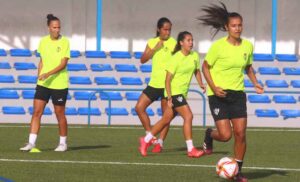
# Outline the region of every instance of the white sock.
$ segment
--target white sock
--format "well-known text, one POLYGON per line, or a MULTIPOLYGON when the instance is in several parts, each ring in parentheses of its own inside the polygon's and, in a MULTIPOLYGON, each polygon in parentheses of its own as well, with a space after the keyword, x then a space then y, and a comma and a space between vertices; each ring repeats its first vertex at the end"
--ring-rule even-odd
POLYGON ((193 142, 192 140, 186 140, 186 144, 187 146, 188 152, 191 152, 194 147, 193 142))
POLYGON ((66 144, 66 142, 67 136, 60 136, 60 140, 59 144, 66 144))
POLYGON ((157 141, 158 145, 159 143, 162 148, 163 146, 163 140, 162 139, 158 139, 157 141))
POLYGON ((145 131, 146 135, 151 132, 149 131, 145 131))
POLYGON ((30 132, 29 139, 29 143, 35 145, 36 140, 37 138, 37 134, 31 133, 30 132))
POLYGON ((149 143, 152 138, 154 137, 151 133, 150 131, 145 137, 144 140, 146 143, 149 143))

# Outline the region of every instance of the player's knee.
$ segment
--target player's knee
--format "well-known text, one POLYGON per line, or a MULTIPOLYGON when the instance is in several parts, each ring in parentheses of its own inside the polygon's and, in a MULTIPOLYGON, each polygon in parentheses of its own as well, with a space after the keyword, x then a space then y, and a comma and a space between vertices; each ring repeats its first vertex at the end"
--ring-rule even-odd
POLYGON ((234 131, 234 133, 235 137, 239 140, 245 140, 246 136, 246 134, 244 130, 237 130, 239 131, 234 131))
POLYGON ((135 107, 135 110, 138 114, 143 112, 144 110, 142 106, 141 108, 141 106, 137 104, 135 107))
POLYGON ((226 142, 230 140, 232 136, 231 132, 223 132, 225 133, 220 133, 221 139, 223 142, 226 142))

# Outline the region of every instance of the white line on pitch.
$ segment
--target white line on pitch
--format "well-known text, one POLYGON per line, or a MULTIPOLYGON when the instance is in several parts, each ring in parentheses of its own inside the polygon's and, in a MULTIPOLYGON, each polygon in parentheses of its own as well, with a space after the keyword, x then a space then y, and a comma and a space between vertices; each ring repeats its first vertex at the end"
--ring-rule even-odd
MULTIPOLYGON (((18 159, 0 159, 1 162, 11 162, 30 163, 57 163, 76 164, 97 164, 116 165, 128 165, 147 166, 164 166, 183 167, 191 167, 210 168, 215 168, 215 166, 213 165, 207 165, 187 164, 182 164, 162 163, 147 163, 127 162, 120 162, 100 161, 79 161, 59 160, 36 160, 18 159)), ((248 169, 261 170, 284 171, 293 171, 300 172, 300 169, 294 168, 284 168, 264 167, 246 167, 246 166, 242 168, 244 168, 248 169)))

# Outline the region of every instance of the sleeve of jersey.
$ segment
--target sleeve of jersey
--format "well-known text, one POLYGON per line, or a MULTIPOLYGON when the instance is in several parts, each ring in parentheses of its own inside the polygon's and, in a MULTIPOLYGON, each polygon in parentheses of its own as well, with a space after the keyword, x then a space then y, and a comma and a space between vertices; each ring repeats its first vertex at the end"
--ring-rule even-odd
POLYGON ((173 75, 175 74, 177 66, 177 62, 174 55, 173 57, 172 55, 172 57, 168 62, 166 65, 166 71, 167 71, 173 75))
POLYGON ((154 39, 149 39, 147 42, 147 46, 151 49, 153 49, 155 45, 154 39))
POLYGON ((66 58, 70 58, 70 45, 68 40, 67 39, 65 44, 64 51, 64 55, 63 53, 64 56, 62 57, 66 58))
POLYGON ((218 49, 216 44, 213 44, 210 48, 208 52, 205 57, 206 62, 207 60, 208 65, 213 66, 214 64, 217 59, 218 53, 218 49))
POLYGON ((42 56, 42 51, 43 53, 42 44, 42 39, 39 43, 39 45, 37 51, 40 55, 41 58, 42 56))
POLYGON ((253 62, 253 45, 251 43, 250 47, 250 51, 249 54, 248 61, 247 65, 251 65, 253 62))

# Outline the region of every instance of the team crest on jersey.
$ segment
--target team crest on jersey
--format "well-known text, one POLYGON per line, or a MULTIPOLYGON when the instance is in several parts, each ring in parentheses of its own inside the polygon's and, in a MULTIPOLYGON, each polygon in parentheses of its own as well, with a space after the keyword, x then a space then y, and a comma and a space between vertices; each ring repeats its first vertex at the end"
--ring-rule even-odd
POLYGON ((220 109, 219 108, 215 108, 214 110, 214 114, 217 115, 219 114, 220 109))
POLYGON ((180 97, 177 97, 177 101, 181 103, 183 101, 183 97, 182 96, 178 96, 180 97))
POLYGON ((167 52, 169 51, 167 50, 169 50, 167 46, 164 46, 164 51, 167 52))
POLYGON ((55 51, 60 52, 61 51, 61 47, 57 47, 57 50, 55 51))

